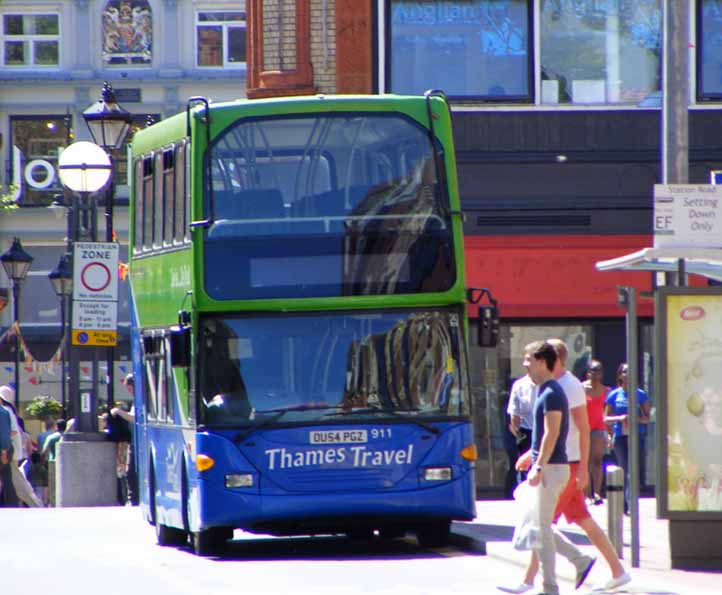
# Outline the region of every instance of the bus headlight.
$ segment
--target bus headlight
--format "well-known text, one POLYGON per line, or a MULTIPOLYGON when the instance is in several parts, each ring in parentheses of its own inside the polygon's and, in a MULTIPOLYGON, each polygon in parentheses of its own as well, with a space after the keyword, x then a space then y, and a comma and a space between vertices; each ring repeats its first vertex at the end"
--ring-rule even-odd
POLYGON ((252 487, 254 483, 254 478, 252 474, 226 474, 225 477, 225 488, 233 488, 252 487))
POLYGON ((451 467, 445 466, 443 467, 428 467, 424 469, 424 479, 427 481, 448 481, 452 479, 452 471, 451 467))

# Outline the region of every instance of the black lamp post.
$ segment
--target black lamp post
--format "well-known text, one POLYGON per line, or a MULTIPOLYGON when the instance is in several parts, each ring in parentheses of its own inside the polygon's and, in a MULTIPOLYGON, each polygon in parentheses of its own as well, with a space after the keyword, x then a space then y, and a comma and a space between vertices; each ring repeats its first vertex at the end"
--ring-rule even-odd
POLYGON ((63 417, 67 419, 67 386, 66 363, 67 326, 66 322, 67 300, 72 293, 73 279, 71 255, 66 253, 60 257, 59 261, 55 268, 50 272, 48 276, 54 290, 60 301, 61 311, 61 382, 63 417))
POLYGON ((112 86, 106 81, 103 85, 100 99, 85 110, 83 116, 95 143, 102 147, 106 152, 122 148, 130 128, 133 116, 118 104, 112 86))
POLYGON ((25 279, 33 261, 33 257, 23 250, 20 239, 16 237, 13 241, 11 248, 0 256, 0 260, 8 277, 12 281, 13 301, 13 318, 14 324, 18 326, 14 335, 15 351, 15 407, 19 411, 20 401, 20 380, 19 376, 20 364, 19 314, 19 303, 18 298, 20 285, 25 279))
MULTIPOLYGON (((105 208, 106 242, 114 242, 113 219, 114 188, 112 151, 121 149, 124 145, 132 123, 132 115, 118 104, 110 82, 104 81, 100 99, 85 110, 83 116, 95 143, 104 149, 111 161, 111 177, 105 193, 105 208)), ((107 372, 108 384, 107 397, 108 407, 112 406, 114 399, 114 366, 114 348, 109 347, 107 357, 107 372)))
MULTIPOLYGON (((112 166, 109 157, 102 148, 91 142, 81 141, 72 144, 64 150, 60 156, 58 164, 59 177, 63 186, 73 193, 73 199, 68 226, 70 234, 70 248, 74 253, 77 242, 97 242, 97 220, 95 202, 91 196, 105 188, 110 179, 112 166)), ((93 348, 93 390, 89 393, 80 391, 79 352, 74 347, 74 336, 69 349, 69 387, 70 413, 76 420, 76 431, 83 436, 95 433, 97 429, 97 418, 95 414, 96 397, 98 393, 97 380, 97 352, 93 348)), ((77 305, 71 294, 69 311, 74 313, 77 305)))

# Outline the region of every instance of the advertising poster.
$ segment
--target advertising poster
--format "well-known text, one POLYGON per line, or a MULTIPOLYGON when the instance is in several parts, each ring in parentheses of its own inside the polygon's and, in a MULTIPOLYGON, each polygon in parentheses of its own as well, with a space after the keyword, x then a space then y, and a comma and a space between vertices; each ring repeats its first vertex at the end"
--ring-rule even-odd
POLYGON ((669 512, 722 512, 722 294, 718 290, 704 291, 688 289, 664 295, 665 314, 666 370, 663 374, 666 385, 667 448, 666 483, 667 508, 669 512))

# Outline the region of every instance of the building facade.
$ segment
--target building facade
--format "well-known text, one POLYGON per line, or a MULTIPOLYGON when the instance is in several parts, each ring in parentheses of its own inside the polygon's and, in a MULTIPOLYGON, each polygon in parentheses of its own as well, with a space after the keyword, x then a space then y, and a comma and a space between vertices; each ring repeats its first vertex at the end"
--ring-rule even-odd
MULTIPOLYGON (((503 337, 497 350, 472 349, 477 440, 483 454, 478 470, 479 489, 496 491, 503 485, 506 466, 504 413, 511 381, 521 374, 521 348, 530 340, 552 336, 564 337, 571 350, 569 367, 581 376, 590 355, 605 363, 605 383, 614 384, 616 366, 625 359, 624 312, 616 303, 616 285, 632 285, 642 292, 653 287, 651 273, 597 273, 593 264, 651 245, 652 185, 661 182, 661 107, 664 37, 664 0, 251 0, 231 2, 160 0, 23 2, 8 0, 1 3, 3 53, 0 64, 0 122, 4 183, 21 179, 20 209, 0 215, 0 242, 4 250, 16 234, 37 259, 24 290, 43 303, 23 302, 20 315, 37 363, 51 360, 57 347, 59 309, 46 277, 62 249, 64 222, 45 207, 59 188, 52 171, 58 145, 88 137, 80 113, 95 99, 104 79, 112 82, 123 106, 143 125, 148 114, 159 118, 183 108, 188 97, 201 94, 216 99, 319 93, 421 93, 430 88, 443 89, 450 98, 454 118, 460 191, 465 218, 468 285, 490 288, 500 305, 503 337)), ((689 182, 707 183, 712 170, 722 169, 722 0, 694 0, 676 5, 689 24, 689 182)), ((640 381, 653 397, 652 302, 640 298, 640 381)), ((118 233, 123 242, 127 227, 121 158, 118 233)), ((647 484, 654 480, 653 440, 648 438, 647 484)), ((11 361, 7 341, 0 346, 0 359, 11 361)), ((8 307, 1 315, 3 331, 11 324, 8 307)))
MULTIPOLYGON (((605 384, 614 385, 617 365, 625 359, 624 310, 617 305, 616 285, 629 285, 648 292, 655 281, 650 273, 598 273, 594 263, 651 246, 653 184, 661 182, 661 109, 664 43, 663 0, 418 0, 366 0, 360 1, 283 0, 250 3, 248 96, 292 94, 295 87, 317 93, 421 93, 430 88, 443 89, 452 101, 461 199, 465 220, 468 286, 490 288, 499 302, 502 319, 501 345, 494 351, 473 348, 473 381, 477 421, 477 440, 483 454, 478 469, 479 488, 494 491, 503 485, 506 466, 504 413, 512 380, 522 374, 522 346, 531 340, 555 336, 565 338, 570 348, 569 368, 582 377, 589 357, 599 358, 605 365, 605 384), (284 27, 304 37, 280 45, 278 34, 284 27), (285 52, 280 62, 274 48, 285 52)), ((689 182, 709 183, 711 171, 722 168, 722 103, 722 1, 698 0, 672 5, 688 27, 689 88, 689 182)), ((651 300, 640 298, 640 382, 653 396, 653 310, 651 300)), ((646 484, 654 483, 654 439, 648 439, 646 484)))
MULTIPOLYGON (((187 98, 200 94, 217 101, 245 96, 247 11, 243 1, 173 0, 4 0, 0 5, 0 156, 3 166, 0 172, 0 188, 11 187, 19 209, 0 212, 0 251, 5 251, 17 235, 34 261, 19 298, 21 343, 21 401, 48 394, 61 400, 60 304, 47 277, 65 251, 66 225, 65 208, 51 206, 62 190, 57 173, 58 150, 75 141, 91 139, 81 113, 99 98, 104 80, 112 84, 119 104, 133 115, 133 130, 146 125, 149 117, 156 120, 185 109, 187 98)), ((114 228, 121 245, 121 261, 127 261, 127 225, 128 185, 124 150, 114 155, 116 185, 115 190, 114 228)), ((119 311, 120 346, 115 350, 114 391, 119 397, 126 394, 119 382, 128 370, 128 301, 121 283, 119 311)), ((0 311, 0 384, 13 380, 15 355, 12 331, 12 306, 0 311)), ((99 239, 104 240, 103 201, 99 202, 99 239)), ((80 366, 83 383, 90 380, 88 362, 80 366)), ((9 287, 3 273, 0 287, 9 287)), ((102 401, 107 387, 103 386, 99 397, 102 401)), ((101 380, 107 377, 101 362, 101 380)))

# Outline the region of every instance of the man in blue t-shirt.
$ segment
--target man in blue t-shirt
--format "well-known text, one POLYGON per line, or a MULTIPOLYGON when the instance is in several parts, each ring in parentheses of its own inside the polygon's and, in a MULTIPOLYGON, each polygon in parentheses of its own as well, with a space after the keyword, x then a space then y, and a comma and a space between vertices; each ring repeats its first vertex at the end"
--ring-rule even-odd
POLYGON ((552 528, 553 517, 558 499, 568 481, 570 472, 566 452, 566 441, 569 424, 569 410, 567 400, 563 390, 553 377, 553 372, 558 356, 553 346, 546 342, 539 342, 531 346, 524 359, 524 364, 532 380, 538 387, 538 395, 534 406, 532 436, 532 466, 527 477, 529 484, 537 488, 537 507, 539 515, 541 546, 538 552, 543 574, 543 592, 547 595, 559 595, 559 589, 555 572, 556 549, 552 528))

